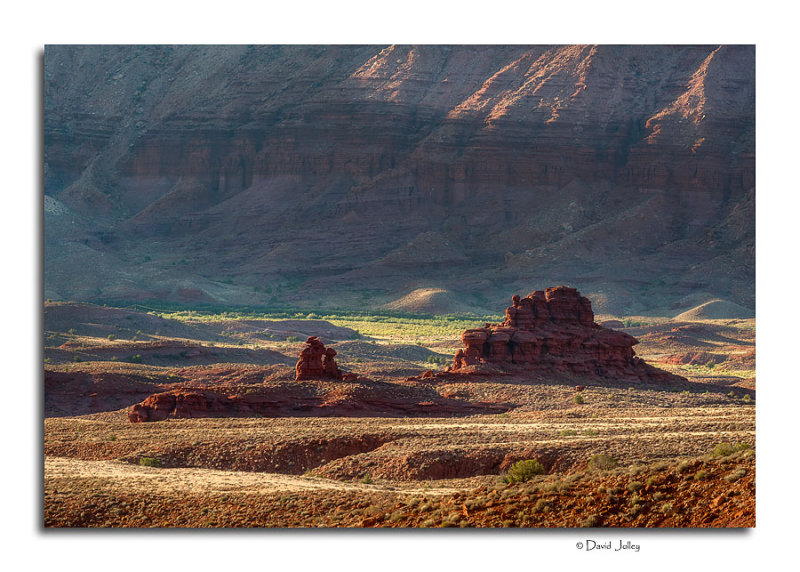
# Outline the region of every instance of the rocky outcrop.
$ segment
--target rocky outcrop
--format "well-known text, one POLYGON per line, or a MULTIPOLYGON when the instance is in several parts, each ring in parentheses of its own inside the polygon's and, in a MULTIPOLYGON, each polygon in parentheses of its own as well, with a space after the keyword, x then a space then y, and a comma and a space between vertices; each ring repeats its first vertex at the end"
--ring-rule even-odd
POLYGON ((450 372, 468 372, 479 371, 483 365, 547 372, 561 373, 615 380, 666 381, 679 378, 649 365, 636 355, 633 346, 639 342, 627 333, 607 329, 595 323, 591 303, 574 288, 559 286, 533 292, 524 298, 514 294, 511 305, 505 310, 505 320, 499 324, 487 324, 482 328, 468 329, 461 335, 465 348, 456 353, 450 372))
POLYGON ((250 388, 208 390, 193 388, 178 388, 151 395, 128 410, 128 420, 134 423, 193 418, 220 417, 414 417, 443 417, 506 412, 514 406, 509 403, 479 402, 443 397, 425 387, 406 387, 345 379, 341 384, 323 380, 275 388, 250 388))
POLYGON ((337 353, 333 348, 325 348, 324 344, 315 336, 311 336, 306 340, 304 348, 301 351, 295 368, 296 372, 296 380, 319 379, 334 379, 339 380, 343 379, 343 374, 339 369, 335 360, 337 353))
POLYGON ((207 417, 224 414, 230 410, 231 400, 213 392, 188 389, 176 389, 170 391, 151 395, 142 402, 131 407, 128 416, 130 422, 162 421, 168 418, 190 418, 207 417))

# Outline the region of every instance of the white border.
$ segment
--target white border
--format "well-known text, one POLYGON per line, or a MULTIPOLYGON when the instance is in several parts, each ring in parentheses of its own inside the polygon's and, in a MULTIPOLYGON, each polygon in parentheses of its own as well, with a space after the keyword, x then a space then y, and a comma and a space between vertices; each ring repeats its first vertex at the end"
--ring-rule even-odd
POLYGON ((797 494, 794 490, 796 429, 788 423, 800 401, 796 396, 795 341, 781 323, 797 324, 798 283, 781 272, 796 266, 797 188, 794 170, 797 160, 797 74, 795 36, 796 20, 782 2, 741 3, 686 1, 644 3, 640 1, 490 2, 443 2, 410 0, 390 3, 359 1, 273 3, 235 0, 178 2, 144 0, 126 3, 75 0, 70 2, 30 2, 6 6, 2 55, 3 165, 3 249, 6 311, 3 322, 5 401, 3 420, 6 504, 2 523, 7 562, 32 569, 128 571, 180 565, 183 570, 269 569, 470 570, 540 569, 544 566, 663 570, 712 568, 742 570, 791 557, 797 494), (364 44, 409 43, 737 43, 757 45, 757 176, 758 456, 758 529, 742 534, 707 534, 702 531, 615 531, 589 536, 585 531, 551 531, 456 533, 287 534, 265 531, 219 534, 158 532, 151 534, 79 533, 45 534, 39 529, 41 425, 39 397, 40 287, 40 52, 44 44, 73 43, 331 43, 364 44), (596 537, 633 539, 644 547, 640 553, 599 559, 571 548, 577 539, 596 537))

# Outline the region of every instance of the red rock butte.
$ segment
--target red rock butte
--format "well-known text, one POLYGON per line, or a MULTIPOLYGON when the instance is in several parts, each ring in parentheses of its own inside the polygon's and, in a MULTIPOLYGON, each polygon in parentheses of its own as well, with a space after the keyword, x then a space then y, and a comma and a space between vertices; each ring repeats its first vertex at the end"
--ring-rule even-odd
POLYGON ((483 328, 467 329, 461 336, 466 349, 459 350, 449 371, 469 373, 480 371, 482 365, 494 365, 505 369, 568 374, 590 378, 598 377, 603 379, 650 382, 673 381, 681 378, 649 365, 636 355, 633 346, 639 342, 630 334, 605 328, 595 323, 591 302, 573 287, 559 286, 533 292, 526 297, 513 296, 511 305, 506 310, 503 324, 486 324, 483 328))
POLYGON ((299 355, 299 359, 295 367, 296 375, 296 380, 321 379, 328 379, 343 380, 343 374, 339 369, 335 360, 337 353, 333 348, 326 348, 317 336, 311 336, 307 338, 304 346, 299 355))

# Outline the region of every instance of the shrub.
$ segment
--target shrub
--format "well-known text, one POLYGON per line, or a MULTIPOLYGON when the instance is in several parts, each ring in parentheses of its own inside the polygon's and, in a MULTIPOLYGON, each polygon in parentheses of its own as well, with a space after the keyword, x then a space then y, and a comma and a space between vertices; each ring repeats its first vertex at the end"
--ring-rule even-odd
POLYGON ((504 479, 505 483, 512 483, 525 482, 536 475, 544 474, 545 470, 542 464, 538 461, 533 459, 522 460, 512 465, 504 479))
POLYGON ((364 475, 360 481, 361 483, 366 484, 373 484, 374 482, 372 476, 368 473, 364 475))
POLYGON ((161 467, 162 463, 160 459, 156 458, 146 457, 141 457, 139 460, 139 465, 143 466, 152 467, 161 467))
POLYGON ((559 435, 562 436, 574 436, 578 434, 579 433, 575 430, 571 429, 565 429, 560 431, 559 435))
POLYGON ((113 341, 117 339, 117 337, 113 334, 109 334, 107 337, 107 338, 109 341, 113 341))
POLYGON ((288 336, 286 339, 287 342, 297 342, 299 341, 299 337, 297 336, 288 336))
POLYGON ((585 402, 583 396, 579 394, 576 394, 573 399, 574 403, 579 405, 584 403, 585 402))
POLYGON ((606 454, 597 454, 592 457, 589 462, 587 466, 591 469, 602 470, 609 470, 618 467, 618 461, 612 457, 606 454))
POLYGON ((646 468, 645 466, 637 464, 638 465, 634 465, 629 468, 629 473, 633 476, 638 475, 644 472, 645 472, 646 468))
POLYGON ((131 356, 128 359, 129 362, 138 364, 142 363, 142 356, 139 354, 135 354, 137 355, 131 356))
POLYGON ((728 456, 740 451, 745 450, 750 448, 750 445, 746 443, 739 443, 734 445, 729 443, 721 443, 714 447, 712 454, 715 457, 723 457, 728 456))
POLYGON ((747 471, 743 468, 739 468, 724 477, 725 481, 729 483, 732 483, 740 479, 746 475, 747 471))
POLYGON ((600 522, 600 518, 597 514, 592 514, 582 521, 581 520, 580 527, 597 527, 600 522))
POLYGON ((644 485, 640 482, 636 481, 633 481, 628 484, 627 490, 631 492, 636 492, 642 489, 644 485))

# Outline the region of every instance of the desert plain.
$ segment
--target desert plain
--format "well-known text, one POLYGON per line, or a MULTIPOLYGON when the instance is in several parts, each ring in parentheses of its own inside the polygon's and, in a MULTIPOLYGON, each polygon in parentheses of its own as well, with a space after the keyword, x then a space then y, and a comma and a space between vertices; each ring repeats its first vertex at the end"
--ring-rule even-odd
POLYGON ((44 526, 49 527, 558 527, 755 527, 755 319, 713 319, 713 306, 701 306, 676 318, 595 316, 638 338, 636 355, 679 378, 672 382, 640 383, 577 376, 509 373, 423 375, 444 371, 461 345, 460 331, 483 321, 480 317, 341 312, 328 315, 106 307, 87 303, 49 302, 44 307, 44 526), (178 389, 215 391, 248 406, 232 415, 131 423, 129 408, 153 394, 178 389), (358 380, 295 380, 294 363, 304 340, 313 334, 338 351, 339 368, 358 374, 358 380), (515 463, 535 459, 542 470, 513 479, 515 463))

